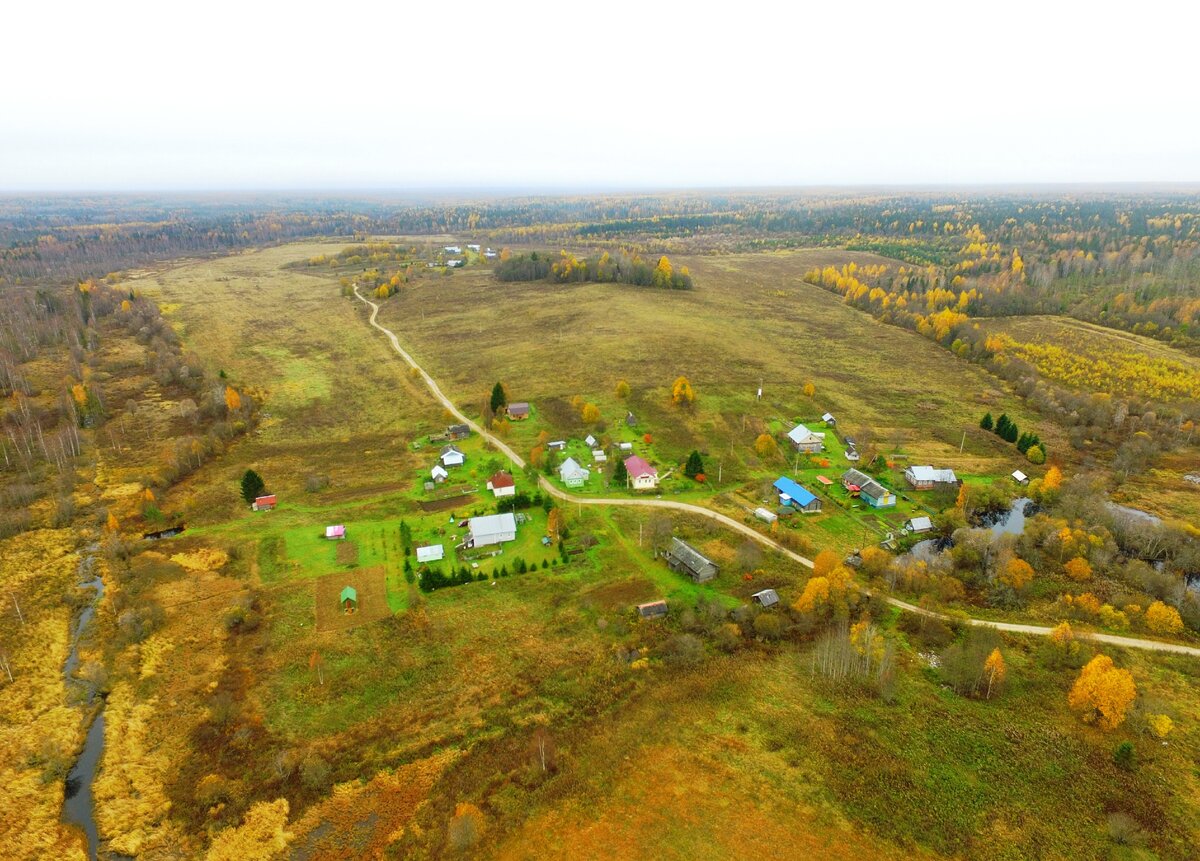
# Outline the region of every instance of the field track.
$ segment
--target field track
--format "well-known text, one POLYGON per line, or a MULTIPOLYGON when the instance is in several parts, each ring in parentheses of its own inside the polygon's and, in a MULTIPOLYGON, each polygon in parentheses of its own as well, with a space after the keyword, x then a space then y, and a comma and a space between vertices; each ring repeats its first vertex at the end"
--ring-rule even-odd
MULTIPOLYGON (((706 517, 736 531, 808 568, 814 567, 812 561, 783 546, 755 529, 718 512, 693 504, 657 499, 596 498, 578 497, 556 487, 544 476, 539 476, 539 484, 547 493, 570 503, 584 505, 605 505, 671 509, 706 517)), ((436 382, 401 345, 395 333, 377 321, 379 305, 361 295, 355 285, 354 292, 356 297, 371 308, 369 323, 388 338, 394 349, 409 366, 417 372, 439 403, 456 418, 467 425, 501 452, 516 466, 523 470, 526 466, 526 461, 504 442, 463 414, 442 391, 436 382)), ((1093 640, 1123 647, 1188 655, 1200 657, 1200 648, 1180 644, 1100 633, 1086 633, 1093 640)), ((1045 626, 1003 622, 968 617, 960 621, 976 626, 991 627, 1004 632, 1042 636, 1049 635, 1053 629, 1045 626)), ((883 596, 888 604, 910 612, 950 621, 958 618, 925 609, 889 596, 883 596)))

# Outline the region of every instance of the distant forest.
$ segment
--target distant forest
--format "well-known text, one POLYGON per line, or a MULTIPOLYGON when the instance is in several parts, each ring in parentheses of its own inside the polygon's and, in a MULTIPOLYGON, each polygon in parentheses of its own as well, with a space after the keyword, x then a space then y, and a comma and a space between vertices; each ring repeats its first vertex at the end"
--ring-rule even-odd
POLYGON ((493 272, 498 280, 507 282, 547 280, 558 283, 577 283, 586 282, 626 284, 664 289, 689 290, 694 284, 686 266, 676 271, 667 257, 663 255, 653 267, 638 255, 600 253, 597 257, 580 259, 564 251, 557 260, 535 252, 507 257, 497 264, 493 272))

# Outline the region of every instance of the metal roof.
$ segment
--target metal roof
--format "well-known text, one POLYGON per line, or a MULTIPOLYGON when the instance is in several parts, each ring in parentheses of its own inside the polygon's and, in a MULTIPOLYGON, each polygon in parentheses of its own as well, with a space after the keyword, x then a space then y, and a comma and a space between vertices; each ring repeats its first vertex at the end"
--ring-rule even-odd
POLYGON ((817 498, 814 494, 790 478, 783 476, 774 483, 774 487, 782 494, 787 496, 793 501, 802 507, 808 505, 817 498))

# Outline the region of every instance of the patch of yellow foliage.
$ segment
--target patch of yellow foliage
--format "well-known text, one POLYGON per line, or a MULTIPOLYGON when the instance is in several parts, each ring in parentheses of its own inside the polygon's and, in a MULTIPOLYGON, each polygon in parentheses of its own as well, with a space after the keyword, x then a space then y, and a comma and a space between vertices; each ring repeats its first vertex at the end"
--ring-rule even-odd
POLYGON ((163 632, 159 631, 150 636, 147 640, 140 645, 141 664, 140 669, 140 678, 146 679, 155 675, 162 664, 163 659, 175 649, 175 644, 170 641, 163 632))
POLYGON ((194 572, 217 571, 228 562, 228 555, 223 551, 213 548, 205 547, 193 551, 172 555, 171 560, 188 570, 194 572))
POLYGON ((167 819, 171 804, 166 794, 164 782, 175 763, 183 758, 185 751, 171 748, 167 739, 156 740, 149 729, 156 719, 157 697, 138 699, 130 683, 120 682, 113 687, 107 702, 103 765, 93 786, 96 803, 96 817, 100 834, 109 840, 112 851, 132 855, 183 844, 183 837, 167 819))
POLYGON ((247 813, 241 826, 222 830, 213 841, 205 857, 207 861, 269 861, 285 849, 293 835, 285 830, 289 809, 288 801, 282 798, 272 802, 261 802, 253 805, 247 813))

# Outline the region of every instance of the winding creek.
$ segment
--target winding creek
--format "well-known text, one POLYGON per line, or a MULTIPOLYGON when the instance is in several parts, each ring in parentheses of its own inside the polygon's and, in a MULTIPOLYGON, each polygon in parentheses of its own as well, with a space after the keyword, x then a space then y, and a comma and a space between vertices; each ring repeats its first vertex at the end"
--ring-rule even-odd
MULTIPOLYGON (((103 753, 105 721, 103 700, 100 701, 88 729, 83 750, 67 775, 62 816, 62 820, 83 829, 87 839, 89 859, 96 859, 98 855, 98 832, 95 820, 92 784, 103 753)), ((67 689, 81 690, 86 688, 85 708, 92 709, 96 693, 85 683, 74 677, 80 665, 79 649, 82 636, 95 614, 96 608, 104 593, 104 582, 95 571, 98 545, 94 544, 85 548, 79 564, 80 588, 93 590, 93 598, 82 610, 72 632, 71 647, 63 669, 67 689)))

